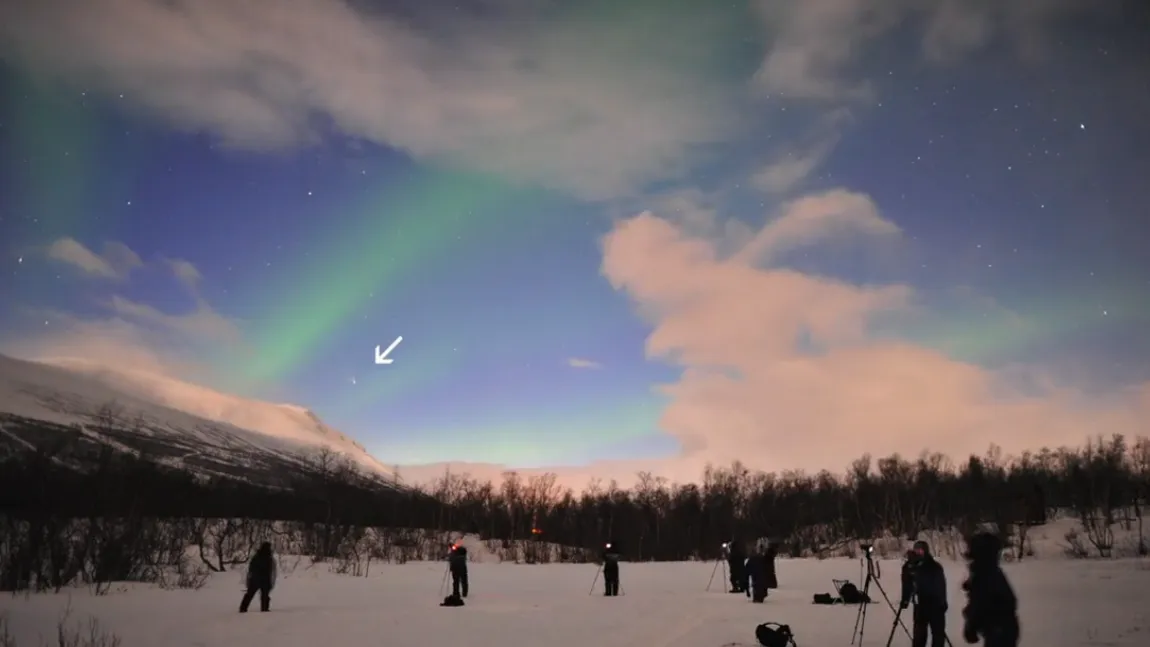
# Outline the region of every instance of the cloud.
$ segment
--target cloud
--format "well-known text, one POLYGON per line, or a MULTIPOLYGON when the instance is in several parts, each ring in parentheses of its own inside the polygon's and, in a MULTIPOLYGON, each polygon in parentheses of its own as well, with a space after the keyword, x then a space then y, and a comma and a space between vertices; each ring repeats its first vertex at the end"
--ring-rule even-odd
POLYGON ((809 133, 799 140, 773 151, 770 161, 756 171, 751 178, 751 184, 769 195, 781 197, 802 186, 831 154, 841 139, 843 128, 853 121, 851 113, 847 108, 841 107, 829 110, 816 119, 809 133))
POLYGON ((197 293, 199 284, 202 279, 202 276, 197 268, 191 263, 185 260, 179 259, 171 259, 165 258, 164 262, 170 269, 179 281, 188 289, 194 293, 197 293))
POLYGON ((569 358, 567 361, 567 365, 572 368, 581 369, 599 369, 603 368, 601 364, 592 360, 577 358, 569 358))
POLYGON ((90 275, 101 278, 122 280, 128 276, 131 271, 142 266, 141 258, 128 247, 119 242, 105 242, 103 254, 97 254, 72 238, 61 238, 49 245, 46 251, 47 256, 54 260, 71 265, 90 275))
MULTIPOLYGON (((929 60, 948 61, 1001 38, 1035 52, 1054 21, 1086 5, 1072 0, 948 0, 934 4, 910 0, 752 0, 748 3, 633 2, 584 6, 559 1, 468 0, 442 9, 435 3, 405 3, 402 10, 341 0, 281 0, 272 12, 259 3, 224 0, 87 0, 0 3, 0 55, 28 70, 84 88, 115 94, 118 102, 185 129, 213 134, 228 146, 259 150, 316 143, 331 133, 400 149, 422 160, 467 167, 564 190, 591 199, 633 196, 645 184, 679 179, 712 145, 746 137, 751 122, 770 121, 751 95, 839 104, 872 97, 872 80, 863 72, 878 39, 909 23, 929 60), (745 45, 761 44, 761 57, 745 45)), ((822 145, 764 172, 766 187, 792 185, 816 164, 822 145)), ((765 127, 783 137, 789 131, 769 122, 765 127)))
POLYGON ((722 83, 724 59, 716 49, 731 22, 697 20, 678 11, 641 11, 649 3, 621 6, 601 15, 562 3, 469 2, 447 12, 425 3, 409 4, 404 11, 335 0, 283 0, 271 12, 258 3, 211 0, 156 2, 149 0, 45 0, 35 3, 6 3, 0 10, 0 52, 38 71, 124 95, 124 102, 187 129, 212 133, 229 145, 260 150, 313 143, 331 129, 355 138, 399 148, 421 159, 467 166, 564 189, 592 198, 617 195, 649 180, 679 173, 688 150, 726 138, 739 123, 733 103, 741 82, 722 83), (707 45, 691 45, 692 34, 707 45))
POLYGON ((900 229, 892 222, 883 218, 869 196, 841 189, 835 189, 819 194, 809 195, 785 204, 780 215, 766 224, 736 255, 737 260, 750 263, 774 260, 790 251, 833 238, 845 238, 853 236, 888 237, 900 235, 900 229))
POLYGON ((766 95, 784 99, 823 102, 854 102, 872 99, 876 88, 862 72, 878 40, 908 26, 914 28, 924 60, 936 63, 952 61, 999 40, 1025 58, 1040 57, 1054 27, 1084 12, 1113 11, 1093 3, 1076 0, 947 0, 925 3, 914 0, 800 0, 793 2, 753 0, 760 19, 771 39, 753 81, 755 89, 766 95))
MULTIPOLYGON (((856 285, 751 262, 759 253, 721 257, 708 240, 688 236, 672 223, 647 212, 622 222, 604 239, 602 272, 615 288, 625 292, 653 326, 645 348, 650 358, 680 366, 681 379, 661 389, 671 400, 660 426, 683 444, 684 456, 674 463, 687 473, 668 475, 688 479, 707 460, 723 463, 739 459, 770 469, 838 470, 863 453, 915 455, 928 448, 957 456, 983 451, 993 442, 1010 451, 1079 442, 1093 432, 1136 434, 1150 412, 1150 385, 1141 385, 1103 399, 1060 384, 1054 377, 1016 367, 1000 372, 952 359, 935 350, 875 334, 874 321, 911 312, 916 308, 914 289, 906 285, 856 285)), ((882 218, 867 197, 840 190, 791 202, 784 213, 761 230, 750 245, 768 249, 827 241, 848 226, 871 233, 893 234, 898 228, 882 218)))
MULTIPOLYGON (((246 352, 239 324, 215 310, 196 290, 201 274, 191 262, 180 260, 165 260, 161 266, 169 269, 188 291, 195 305, 189 312, 171 313, 117 294, 95 299, 104 312, 96 315, 84 314, 55 309, 24 310, 42 324, 29 333, 7 338, 0 352, 29 359, 80 359, 107 365, 126 366, 173 377, 219 383, 221 375, 213 369, 212 360, 224 356, 233 356, 246 352)), ((146 267, 134 251, 118 243, 111 258, 134 259, 130 267, 146 267)), ((74 249, 72 245, 62 245, 58 242, 52 246, 67 250, 74 249)), ((105 263, 122 268, 130 265, 105 263)), ((122 271, 115 276, 126 276, 122 271)))

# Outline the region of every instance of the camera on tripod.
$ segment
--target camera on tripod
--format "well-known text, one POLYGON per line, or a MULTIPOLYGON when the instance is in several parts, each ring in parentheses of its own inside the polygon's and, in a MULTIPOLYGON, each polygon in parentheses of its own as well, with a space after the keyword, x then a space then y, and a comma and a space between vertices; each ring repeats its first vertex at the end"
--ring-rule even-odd
POLYGON ((874 548, 874 544, 860 544, 860 548, 863 552, 866 559, 872 559, 874 548))

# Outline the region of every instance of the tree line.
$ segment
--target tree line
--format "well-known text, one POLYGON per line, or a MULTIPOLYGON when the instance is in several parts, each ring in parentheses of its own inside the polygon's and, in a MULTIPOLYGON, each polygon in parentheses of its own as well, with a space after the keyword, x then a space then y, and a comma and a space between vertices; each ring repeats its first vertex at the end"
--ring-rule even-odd
POLYGON ((1150 439, 1092 438, 1079 448, 1043 449, 1008 458, 998 449, 957 462, 932 452, 915 458, 863 456, 842 474, 762 473, 738 464, 707 468, 700 483, 677 484, 644 472, 630 490, 595 481, 581 492, 559 487, 553 474, 526 476, 508 471, 498 483, 450 473, 422 487, 406 487, 367 476, 341 456, 325 450, 304 457, 282 487, 269 487, 224 477, 208 478, 106 446, 88 468, 79 470, 55 460, 68 441, 10 454, 0 462, 0 590, 58 589, 81 580, 98 587, 127 580, 171 581, 173 586, 194 587, 203 576, 245 562, 258 541, 274 539, 280 550, 328 562, 335 571, 361 575, 375 562, 439 558, 448 532, 476 534, 501 557, 526 562, 587 561, 605 541, 616 540, 628 560, 718 559, 723 541, 767 537, 782 542, 791 556, 818 555, 855 542, 887 536, 913 538, 934 531, 968 533, 989 523, 1011 538, 1019 559, 1027 555, 1026 529, 1044 523, 1056 512, 1071 511, 1081 523, 1068 548, 1080 554, 1112 555, 1115 524, 1137 525, 1137 552, 1147 554, 1140 518, 1150 492, 1150 439))

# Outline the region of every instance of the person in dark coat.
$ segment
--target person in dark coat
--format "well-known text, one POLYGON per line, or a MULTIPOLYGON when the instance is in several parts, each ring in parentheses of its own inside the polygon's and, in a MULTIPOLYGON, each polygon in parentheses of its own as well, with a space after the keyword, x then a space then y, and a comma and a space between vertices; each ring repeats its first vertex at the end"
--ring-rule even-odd
POLYGON ((997 536, 987 533, 979 533, 968 540, 969 577, 963 586, 968 598, 967 606, 963 609, 964 625, 963 635, 966 642, 973 644, 981 639, 985 647, 1016 647, 1020 637, 1020 627, 1017 611, 1017 599, 999 563, 1002 543, 997 536))
POLYGON ((602 569, 605 589, 604 596, 618 596, 620 589, 620 579, 619 564, 621 557, 618 547, 613 542, 607 542, 601 556, 603 567, 602 569))
POLYGON ((776 560, 778 552, 778 547, 777 543, 773 541, 769 541, 764 554, 764 578, 767 589, 778 589, 778 582, 776 568, 776 560))
POLYGON ((747 583, 746 594, 755 603, 763 603, 768 594, 767 559, 764 551, 760 545, 747 560, 746 565, 747 583))
POLYGON ((724 545, 728 567, 731 587, 730 593, 743 593, 746 589, 746 578, 744 570, 746 558, 745 550, 741 541, 735 539, 724 545))
POLYGON ((902 569, 902 586, 901 609, 905 609, 914 604, 913 614, 912 647, 926 647, 928 632, 930 637, 931 647, 947 647, 947 639, 945 631, 947 608, 947 583, 944 569, 931 555, 928 544, 923 541, 917 541, 902 569))
POLYGON ((451 548, 448 556, 449 568, 452 579, 452 596, 456 598, 467 598, 469 590, 469 584, 467 562, 467 548, 457 541, 451 548))
POLYGON ((268 612, 270 608, 270 592, 275 586, 277 574, 277 567, 270 542, 263 542, 250 561, 246 577, 246 590, 239 609, 240 613, 246 613, 257 592, 260 597, 260 612, 268 612))

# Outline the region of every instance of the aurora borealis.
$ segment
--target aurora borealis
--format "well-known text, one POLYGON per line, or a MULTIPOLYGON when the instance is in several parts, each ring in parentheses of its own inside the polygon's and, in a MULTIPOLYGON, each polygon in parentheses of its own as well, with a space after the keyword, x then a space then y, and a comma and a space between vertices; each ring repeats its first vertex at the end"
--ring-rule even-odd
POLYGON ((481 462, 530 467, 620 461, 622 474, 642 466, 685 478, 708 461, 744 460, 768 468, 839 469, 872 438, 875 452, 982 451, 992 438, 1015 449, 1133 430, 1150 407, 1150 125, 1149 45, 1138 34, 1147 12, 1134 1, 1106 11, 1084 2, 948 1, 947 13, 908 2, 582 3, 469 0, 450 12, 412 3, 291 0, 263 13, 250 3, 48 0, 0 7, 0 199, 0 351, 30 357, 58 348, 104 361, 131 361, 226 391, 306 406, 387 463, 481 462), (123 273, 92 271, 107 241, 123 242, 143 264, 123 273), (73 239, 94 253, 87 260, 46 253, 60 239, 73 239), (375 366, 372 351, 403 335, 391 366, 375 366), (753 259, 736 254, 757 238, 753 259))

